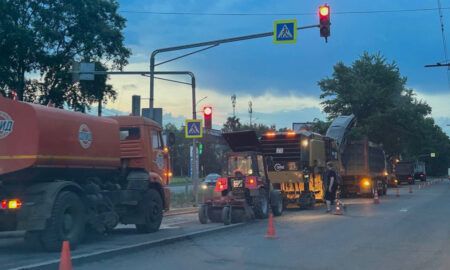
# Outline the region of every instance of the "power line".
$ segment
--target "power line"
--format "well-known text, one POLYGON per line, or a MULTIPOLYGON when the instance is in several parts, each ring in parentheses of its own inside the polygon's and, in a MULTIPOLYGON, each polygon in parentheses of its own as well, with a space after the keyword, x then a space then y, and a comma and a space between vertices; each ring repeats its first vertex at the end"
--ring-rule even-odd
MULTIPOLYGON (((119 10, 120 13, 148 14, 159 15, 184 15, 191 16, 189 15, 200 16, 292 16, 313 15, 317 15, 317 12, 295 13, 219 13, 197 12, 166 12, 156 11, 134 10, 119 10)), ((407 9, 378 10, 371 10, 349 11, 343 11, 333 12, 333 15, 348 14, 365 14, 388 13, 394 13, 417 12, 431 11, 442 10, 449 10, 450 7, 441 7, 437 8, 429 8, 407 9)))
MULTIPOLYGON (((441 5, 440 0, 437 0, 438 5, 438 9, 440 21, 442 38, 444 54, 445 58, 445 63, 448 63, 448 57, 446 40, 445 35, 443 19, 442 10, 440 9, 442 9, 441 5)), ((450 65, 447 69, 446 76, 447 74, 448 86, 450 90, 450 77, 449 73, 450 65)))

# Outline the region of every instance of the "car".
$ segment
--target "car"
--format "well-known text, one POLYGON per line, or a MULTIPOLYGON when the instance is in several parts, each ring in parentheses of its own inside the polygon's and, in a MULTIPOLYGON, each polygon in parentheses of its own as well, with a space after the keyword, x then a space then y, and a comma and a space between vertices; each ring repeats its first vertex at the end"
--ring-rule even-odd
POLYGON ((215 173, 211 173, 206 176, 204 182, 203 180, 202 186, 215 186, 217 181, 217 179, 221 177, 220 175, 215 173))

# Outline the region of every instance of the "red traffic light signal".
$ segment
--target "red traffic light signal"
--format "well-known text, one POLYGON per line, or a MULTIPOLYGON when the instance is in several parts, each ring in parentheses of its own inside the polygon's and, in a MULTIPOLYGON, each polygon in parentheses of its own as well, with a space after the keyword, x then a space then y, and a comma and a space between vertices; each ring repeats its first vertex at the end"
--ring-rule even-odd
POLYGON ((212 114, 212 107, 210 106, 205 106, 203 110, 204 115, 208 115, 208 116, 212 114))
POLYGON ((205 129, 212 129, 212 106, 204 106, 203 111, 205 129))
POLYGON ((329 15, 329 6, 325 5, 323 7, 322 5, 319 9, 319 13, 321 17, 325 17, 329 15))
POLYGON ((327 39, 330 35, 330 24, 331 26, 330 17, 330 7, 326 4, 319 7, 320 31, 320 36, 325 38, 325 39, 327 43, 327 39))

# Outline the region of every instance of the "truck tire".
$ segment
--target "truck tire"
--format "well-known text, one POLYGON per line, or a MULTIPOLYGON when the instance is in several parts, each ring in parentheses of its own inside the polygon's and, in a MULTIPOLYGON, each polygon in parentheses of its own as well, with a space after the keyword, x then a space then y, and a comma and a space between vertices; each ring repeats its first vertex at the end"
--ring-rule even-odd
POLYGON ((163 204, 162 199, 158 191, 153 189, 149 189, 146 193, 140 202, 138 206, 139 212, 144 218, 144 224, 135 224, 136 228, 139 233, 149 233, 158 231, 160 227, 162 221, 163 213, 163 204))
POLYGON ((199 220, 201 224, 207 224, 208 220, 207 210, 207 206, 205 205, 201 205, 198 210, 198 214, 199 220))
POLYGON ((260 190, 259 188, 259 195, 255 197, 254 197, 253 201, 254 205, 254 211, 256 218, 260 219, 264 219, 268 217, 268 204, 269 204, 267 199, 265 190, 261 188, 260 190))
POLYGON ((270 194, 271 207, 273 215, 276 216, 281 216, 283 211, 284 206, 283 205, 283 200, 279 192, 275 190, 272 190, 270 194))
POLYGON ((86 210, 84 205, 78 195, 70 191, 62 191, 56 198, 53 205, 51 216, 48 221, 45 229, 41 232, 40 239, 45 250, 50 251, 61 251, 62 241, 69 241, 71 248, 75 248, 82 240, 84 235, 86 223, 86 210))
POLYGON ((314 210, 315 208, 316 200, 314 194, 312 194, 312 196, 310 204, 308 207, 308 210, 314 210))
POLYGON ((225 206, 222 210, 222 218, 224 225, 228 225, 231 224, 231 207, 229 206, 225 206))

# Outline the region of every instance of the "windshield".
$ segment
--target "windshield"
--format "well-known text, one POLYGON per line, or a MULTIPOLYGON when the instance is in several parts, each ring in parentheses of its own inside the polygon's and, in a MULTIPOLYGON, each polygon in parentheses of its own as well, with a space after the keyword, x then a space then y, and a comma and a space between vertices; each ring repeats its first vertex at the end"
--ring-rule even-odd
POLYGON ((234 175, 238 176, 241 175, 246 176, 251 175, 253 174, 252 165, 252 160, 251 156, 245 156, 233 155, 228 157, 228 175, 234 175))
POLYGON ((211 175, 207 175, 205 178, 205 181, 208 182, 213 182, 217 181, 217 179, 221 176, 217 174, 209 174, 211 175))

